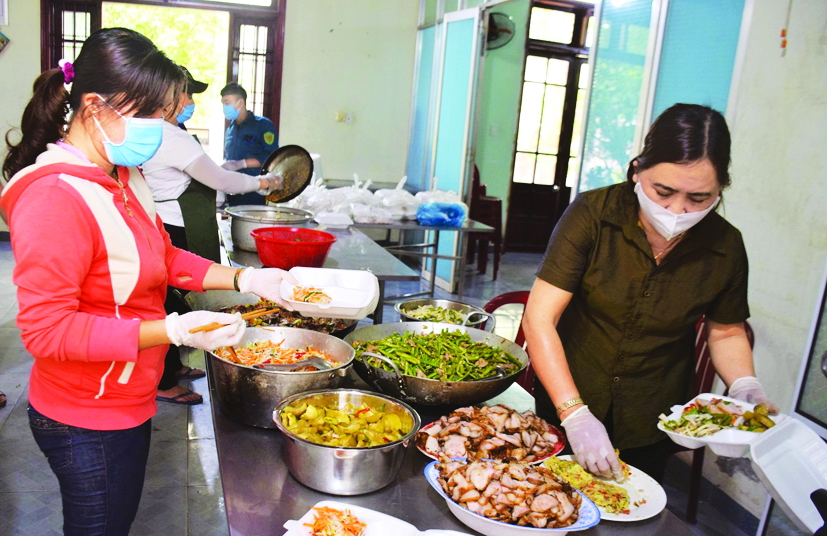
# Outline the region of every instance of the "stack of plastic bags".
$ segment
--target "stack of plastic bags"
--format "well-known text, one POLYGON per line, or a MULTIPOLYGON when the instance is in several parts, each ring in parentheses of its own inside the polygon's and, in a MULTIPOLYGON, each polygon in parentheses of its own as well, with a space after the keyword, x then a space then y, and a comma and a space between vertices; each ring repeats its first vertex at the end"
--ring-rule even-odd
POLYGON ((467 214, 467 208, 455 192, 434 189, 418 193, 414 195, 403 189, 408 177, 403 177, 393 189, 381 189, 374 192, 370 192, 371 181, 360 182, 357 174, 354 174, 354 182, 351 186, 336 188, 327 188, 321 178, 315 180, 298 196, 285 204, 285 206, 307 210, 315 214, 326 213, 338 213, 347 215, 355 222, 385 224, 401 220, 419 219, 422 213, 429 223, 419 222, 424 225, 460 225, 467 214), (451 206, 430 206, 435 204, 451 206), (428 205, 424 210, 421 205, 428 205))

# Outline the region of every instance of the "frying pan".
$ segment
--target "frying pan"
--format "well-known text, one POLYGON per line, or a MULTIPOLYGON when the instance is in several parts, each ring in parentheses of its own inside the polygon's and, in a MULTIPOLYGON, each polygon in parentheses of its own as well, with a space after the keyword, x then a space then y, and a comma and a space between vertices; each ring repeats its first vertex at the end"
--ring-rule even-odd
POLYGON ((297 145, 286 145, 272 152, 266 159, 262 166, 260 173, 265 174, 271 173, 281 175, 283 179, 282 187, 270 193, 267 197, 267 202, 278 203, 289 201, 299 195, 310 183, 314 168, 312 159, 308 151, 297 145))

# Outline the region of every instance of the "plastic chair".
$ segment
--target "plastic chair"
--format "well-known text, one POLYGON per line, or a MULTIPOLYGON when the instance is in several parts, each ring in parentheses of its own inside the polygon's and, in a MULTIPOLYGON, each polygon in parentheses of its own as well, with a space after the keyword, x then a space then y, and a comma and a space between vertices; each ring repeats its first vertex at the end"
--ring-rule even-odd
MULTIPOLYGON (((702 317, 696 324, 695 365, 695 375, 692 393, 693 397, 711 390, 716 372, 712 363, 708 343, 708 328, 706 318, 702 317)), ((693 450, 690 478, 690 485, 686 517, 690 523, 696 524, 700 497, 700 489, 705 451, 705 447, 693 450)), ((745 322, 745 328, 750 347, 754 346, 754 333, 749 323, 745 322)), ((670 454, 690 450, 676 444, 671 444, 670 454)))
MULTIPOLYGON (((526 305, 529 295, 529 291, 514 291, 499 295, 493 298, 483 306, 483 310, 492 314, 501 307, 508 304, 519 304, 526 305)), ((526 368, 515 381, 529 393, 533 395, 534 389, 534 380, 535 376, 530 361, 526 368)), ((514 341, 520 347, 525 347, 525 338, 521 322, 514 341)))

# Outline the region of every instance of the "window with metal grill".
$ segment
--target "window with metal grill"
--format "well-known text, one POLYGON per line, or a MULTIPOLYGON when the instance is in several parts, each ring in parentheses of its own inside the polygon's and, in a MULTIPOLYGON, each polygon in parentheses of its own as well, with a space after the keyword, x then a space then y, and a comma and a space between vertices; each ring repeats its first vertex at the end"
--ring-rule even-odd
POLYGON ((45 3, 42 13, 42 51, 41 56, 42 70, 57 67, 60 59, 74 61, 78 54, 84 42, 92 32, 101 27, 101 1, 68 1, 52 0, 45 3))
POLYGON ((266 115, 264 103, 270 99, 270 91, 265 82, 272 65, 271 29, 268 25, 253 24, 237 21, 237 30, 233 46, 231 71, 238 82, 248 92, 247 107, 257 115, 266 115))

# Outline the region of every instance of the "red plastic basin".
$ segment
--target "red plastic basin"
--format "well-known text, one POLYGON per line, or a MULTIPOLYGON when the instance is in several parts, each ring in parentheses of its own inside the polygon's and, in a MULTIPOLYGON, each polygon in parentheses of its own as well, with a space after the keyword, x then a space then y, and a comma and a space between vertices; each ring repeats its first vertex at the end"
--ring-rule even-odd
POLYGON ((265 227, 256 229, 251 232, 256 244, 260 261, 266 266, 288 270, 296 266, 313 267, 322 267, 333 244, 337 238, 332 234, 311 229, 291 227, 265 227))

